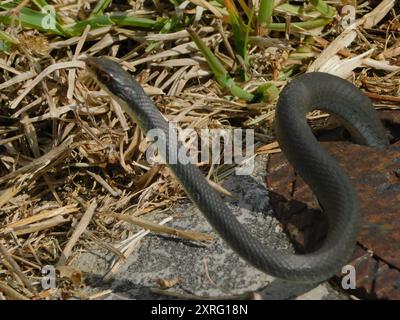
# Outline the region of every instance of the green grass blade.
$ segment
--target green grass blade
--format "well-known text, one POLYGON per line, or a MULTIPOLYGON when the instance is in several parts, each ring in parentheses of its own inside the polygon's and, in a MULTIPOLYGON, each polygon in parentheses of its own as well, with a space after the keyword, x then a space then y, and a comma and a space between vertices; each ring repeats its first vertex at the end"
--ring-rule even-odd
POLYGON ((90 15, 90 18, 99 15, 103 15, 105 9, 111 4, 112 0, 102 0, 98 2, 96 6, 93 10, 90 15))
POLYGON ((251 93, 243 89, 237 85, 236 85, 232 79, 229 80, 232 80, 231 84, 228 88, 232 94, 232 95, 244 100, 249 101, 254 101, 256 97, 251 93))
POLYGON ((250 9, 244 0, 238 0, 240 6, 248 18, 250 18, 250 17, 252 10, 250 10, 250 9))
POLYGON ((208 47, 192 29, 188 27, 188 31, 192 39, 196 44, 199 49, 203 54, 207 61, 218 83, 223 87, 229 89, 232 94, 233 95, 247 101, 251 101, 256 97, 250 93, 236 85, 233 79, 229 77, 229 75, 227 71, 219 60, 212 52, 208 47))
POLYGON ((274 0, 261 0, 259 5, 258 20, 259 26, 265 29, 266 29, 272 21, 272 17, 274 6, 274 0))
POLYGON ((227 70, 223 66, 219 60, 211 51, 208 47, 192 29, 188 28, 188 32, 193 40, 196 44, 199 49, 203 54, 207 61, 219 84, 226 88, 229 77, 227 70))
POLYGON ((42 0, 32 0, 33 3, 40 9, 44 8, 45 7, 50 5, 46 2, 48 1, 42 0))
POLYGON ((0 40, 4 41, 5 42, 9 42, 11 44, 18 44, 18 40, 13 37, 7 33, 3 31, 0 31, 0 40))
POLYGON ((255 92, 257 100, 262 101, 271 102, 275 101, 278 98, 279 94, 279 90, 274 84, 270 83, 265 83, 267 84, 260 85, 255 92))
POLYGON ((129 26, 153 29, 158 29, 162 27, 163 25, 163 21, 157 21, 147 18, 132 16, 130 16, 124 13, 114 13, 110 15, 110 17, 111 21, 118 25, 123 26, 129 26))
POLYGON ((114 24, 113 22, 108 15, 103 15, 101 16, 95 16, 82 21, 80 21, 74 24, 67 27, 65 27, 65 32, 66 32, 71 36, 78 36, 82 34, 82 33, 85 29, 87 25, 90 25, 92 29, 98 28, 106 26, 110 26, 114 24))
MULTIPOLYGON (((62 27, 56 17, 54 27, 42 23, 49 19, 49 14, 37 11, 24 7, 21 10, 15 21, 24 27, 31 28, 44 32, 52 34, 56 34, 62 36, 77 36, 81 35, 86 26, 90 25, 92 29, 112 25, 129 26, 153 29, 161 29, 163 25, 163 21, 157 21, 141 17, 130 16, 125 13, 116 13, 100 15, 96 15, 87 19, 68 26, 62 27)), ((0 12, 1 14, 1 9, 8 11, 16 7, 19 3, 12 2, 8 3, 0 3, 0 12)), ((7 25, 12 24, 12 19, 10 15, 0 14, 0 23, 7 25)), ((110 2, 108 1, 101 1, 97 9, 99 12, 105 9, 110 2)), ((47 6, 47 2, 43 0, 35 0, 35 5, 43 8, 47 6)))
POLYGON ((334 17, 336 13, 336 9, 335 8, 330 6, 327 4, 322 0, 310 0, 310 2, 314 7, 317 11, 321 13, 323 17, 329 18, 333 18, 334 17))
POLYGON ((0 52, 5 52, 9 50, 12 46, 13 45, 18 44, 18 40, 13 37, 5 32, 4 31, 0 31, 0 52))
MULTIPOLYGON (((292 31, 302 31, 324 26, 328 24, 332 21, 332 19, 326 18, 318 18, 320 19, 316 19, 308 21, 298 22, 294 22, 290 24, 290 27, 292 31)), ((286 29, 286 23, 271 23, 269 27, 270 30, 277 31, 285 31, 286 29)))
POLYGON ((156 21, 146 18, 131 16, 124 13, 114 13, 110 14, 107 14, 95 16, 92 17, 69 26, 70 27, 65 28, 65 32, 72 36, 80 36, 88 24, 93 29, 108 26, 116 25, 123 26, 129 26, 153 29, 159 28, 162 24, 162 22, 156 21))
POLYGON ((247 26, 244 23, 239 14, 235 5, 232 0, 225 0, 226 9, 228 11, 231 23, 233 34, 235 48, 238 54, 243 58, 244 66, 244 70, 241 70, 241 76, 243 80, 247 80, 246 70, 248 70, 250 66, 248 55, 248 37, 249 31, 251 24, 252 14, 251 12, 250 20, 247 26))
POLYGON ((322 15, 317 11, 315 10, 309 10, 305 11, 303 6, 298 6, 287 3, 285 3, 276 7, 275 10, 278 13, 293 16, 295 16, 303 20, 306 20, 318 18, 322 15))
MULTIPOLYGON (((159 25, 162 26, 160 31, 159 32, 160 34, 164 34, 168 33, 173 32, 176 30, 180 30, 186 26, 190 24, 190 18, 186 15, 181 19, 176 16, 173 16, 170 18, 163 21, 158 21, 159 25)), ((150 41, 148 46, 146 47, 145 52, 150 52, 162 44, 162 41, 150 41)), ((158 29, 158 24, 157 27, 158 29)))
POLYGON ((230 18, 232 27, 237 29, 237 33, 238 32, 242 35, 244 35, 244 30, 246 29, 246 25, 240 15, 233 1, 234 0, 225 0, 225 6, 227 11, 230 18))

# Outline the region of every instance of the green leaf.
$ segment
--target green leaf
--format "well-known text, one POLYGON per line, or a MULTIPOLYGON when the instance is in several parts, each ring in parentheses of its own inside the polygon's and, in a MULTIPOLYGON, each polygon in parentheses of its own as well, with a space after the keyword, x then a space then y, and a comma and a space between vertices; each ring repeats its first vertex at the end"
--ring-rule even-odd
POLYGON ((220 85, 224 87, 227 87, 227 82, 229 77, 227 71, 217 57, 213 54, 209 48, 191 28, 188 28, 187 32, 188 31, 192 39, 196 44, 199 49, 203 54, 207 61, 211 69, 220 85))
POLYGON ((110 16, 111 21, 118 25, 123 26, 129 26, 147 28, 159 28, 163 25, 163 21, 156 21, 151 19, 140 17, 134 16, 130 16, 124 13, 112 13, 110 16))
POLYGON ((268 26, 272 21, 272 17, 274 6, 274 0, 261 0, 260 2, 258 16, 258 21, 259 25, 263 28, 267 28, 268 26))
POLYGON ((0 31, 0 40, 4 41, 6 43, 14 44, 18 44, 18 40, 13 37, 7 33, 3 31, 0 31))
POLYGON ((237 9, 232 0, 225 0, 226 7, 231 21, 232 28, 235 48, 237 52, 243 59, 245 70, 241 70, 241 76, 243 80, 247 80, 247 75, 246 71, 250 68, 248 53, 248 37, 254 11, 254 9, 251 13, 250 19, 246 27, 237 10, 237 9))
MULTIPOLYGON (((175 31, 175 30, 180 29, 190 23, 189 17, 184 15, 183 20, 179 18, 176 16, 172 16, 171 18, 162 21, 161 20, 158 22, 161 27, 162 24, 162 28, 159 32, 160 34, 164 34, 175 31)), ((146 47, 145 52, 150 52, 163 43, 161 42, 163 41, 150 41, 149 45, 146 47)))
POLYGON ((45 7, 50 5, 44 0, 32 0, 33 3, 40 9, 44 8, 45 7))
POLYGON ((112 0, 100 0, 97 4, 96 6, 91 13, 89 18, 91 18, 98 15, 102 15, 103 14, 105 9, 111 4, 112 0))
POLYGON ((270 83, 266 83, 266 84, 261 85, 256 89, 255 96, 256 96, 256 100, 261 101, 272 102, 276 100, 278 98, 279 94, 279 90, 274 84, 270 83))
POLYGON ((219 60, 212 52, 208 47, 192 29, 188 28, 187 30, 189 33, 192 39, 196 44, 199 49, 203 54, 207 61, 211 69, 214 74, 217 81, 223 88, 229 89, 232 94, 247 101, 251 101, 254 99, 254 95, 250 93, 236 85, 233 79, 229 77, 229 75, 227 71, 219 60))
MULTIPOLYGON (((290 28, 295 31, 301 31, 315 28, 324 26, 328 24, 332 21, 332 19, 324 18, 318 18, 320 19, 316 19, 307 21, 298 22, 294 22, 290 24, 290 28)), ((285 31, 286 29, 286 23, 271 23, 269 27, 270 30, 277 31, 285 31)))
POLYGON ((87 25, 90 25, 92 29, 94 28, 98 28, 106 26, 110 26, 114 24, 113 22, 108 15, 103 15, 101 16, 95 16, 82 21, 80 21, 67 27, 65 27, 65 32, 66 32, 71 36, 77 36, 81 35, 83 31, 84 31, 87 25))
POLYGON ((323 17, 329 18, 333 18, 336 14, 336 10, 335 8, 330 6, 327 4, 322 0, 310 0, 310 2, 314 7, 317 11, 321 13, 323 17))

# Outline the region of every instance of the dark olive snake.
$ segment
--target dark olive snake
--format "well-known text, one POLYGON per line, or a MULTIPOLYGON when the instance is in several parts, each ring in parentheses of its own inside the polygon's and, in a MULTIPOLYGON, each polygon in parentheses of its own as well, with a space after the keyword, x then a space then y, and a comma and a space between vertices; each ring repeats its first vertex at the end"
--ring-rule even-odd
POLYGON ((382 148, 389 143, 383 126, 369 99, 351 83, 330 74, 317 72, 307 73, 297 77, 283 89, 277 104, 275 121, 278 141, 282 151, 296 171, 310 187, 328 218, 329 225, 326 237, 321 247, 316 251, 305 254, 292 254, 261 245, 238 221, 218 194, 214 191, 198 168, 192 164, 169 163, 169 148, 178 148, 182 145, 169 137, 168 123, 146 94, 140 84, 136 81, 114 61, 104 57, 98 58, 91 57, 86 59, 87 69, 102 87, 116 99, 131 118, 145 133, 152 129, 158 129, 164 131, 166 150, 163 156, 170 169, 182 185, 187 194, 218 233, 236 253, 253 266, 266 273, 284 280, 308 283, 314 283, 328 279, 341 269, 349 259, 353 251, 361 221, 356 192, 349 179, 333 158, 323 149, 314 136, 306 120, 306 113, 318 109, 323 110, 338 117, 350 133, 354 142, 361 144, 382 148))

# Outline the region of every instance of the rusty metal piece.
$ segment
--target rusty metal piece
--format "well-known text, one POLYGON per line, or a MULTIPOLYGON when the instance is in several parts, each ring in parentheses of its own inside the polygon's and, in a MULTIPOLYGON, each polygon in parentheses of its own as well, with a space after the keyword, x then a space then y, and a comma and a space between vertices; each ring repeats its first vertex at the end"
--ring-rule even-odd
MULTIPOLYGON (((352 293, 364 298, 391 299, 400 299, 400 211, 399 207, 400 199, 400 142, 395 143, 383 151, 346 142, 323 142, 322 144, 344 169, 351 179, 358 193, 363 222, 358 240, 358 247, 354 254, 351 264, 356 267, 357 283, 357 289, 352 293)), ((268 166, 267 184, 270 190, 271 203, 278 218, 296 245, 297 249, 303 252, 313 251, 321 244, 327 228, 327 222, 319 208, 318 201, 304 182, 295 173, 282 154, 272 154, 268 166)), ((399 120, 397 112, 395 120, 399 120)), ((339 281, 340 277, 335 278, 339 281)))

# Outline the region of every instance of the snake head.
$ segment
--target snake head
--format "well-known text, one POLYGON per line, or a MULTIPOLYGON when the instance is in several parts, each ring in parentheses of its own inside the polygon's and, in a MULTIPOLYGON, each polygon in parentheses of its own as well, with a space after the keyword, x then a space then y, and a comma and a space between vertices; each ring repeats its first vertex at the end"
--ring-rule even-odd
POLYGON ((103 89, 112 94, 113 96, 126 101, 126 93, 134 87, 138 86, 137 82, 133 79, 131 75, 126 71, 116 62, 108 58, 104 57, 89 57, 85 59, 86 68, 89 73, 103 89))

